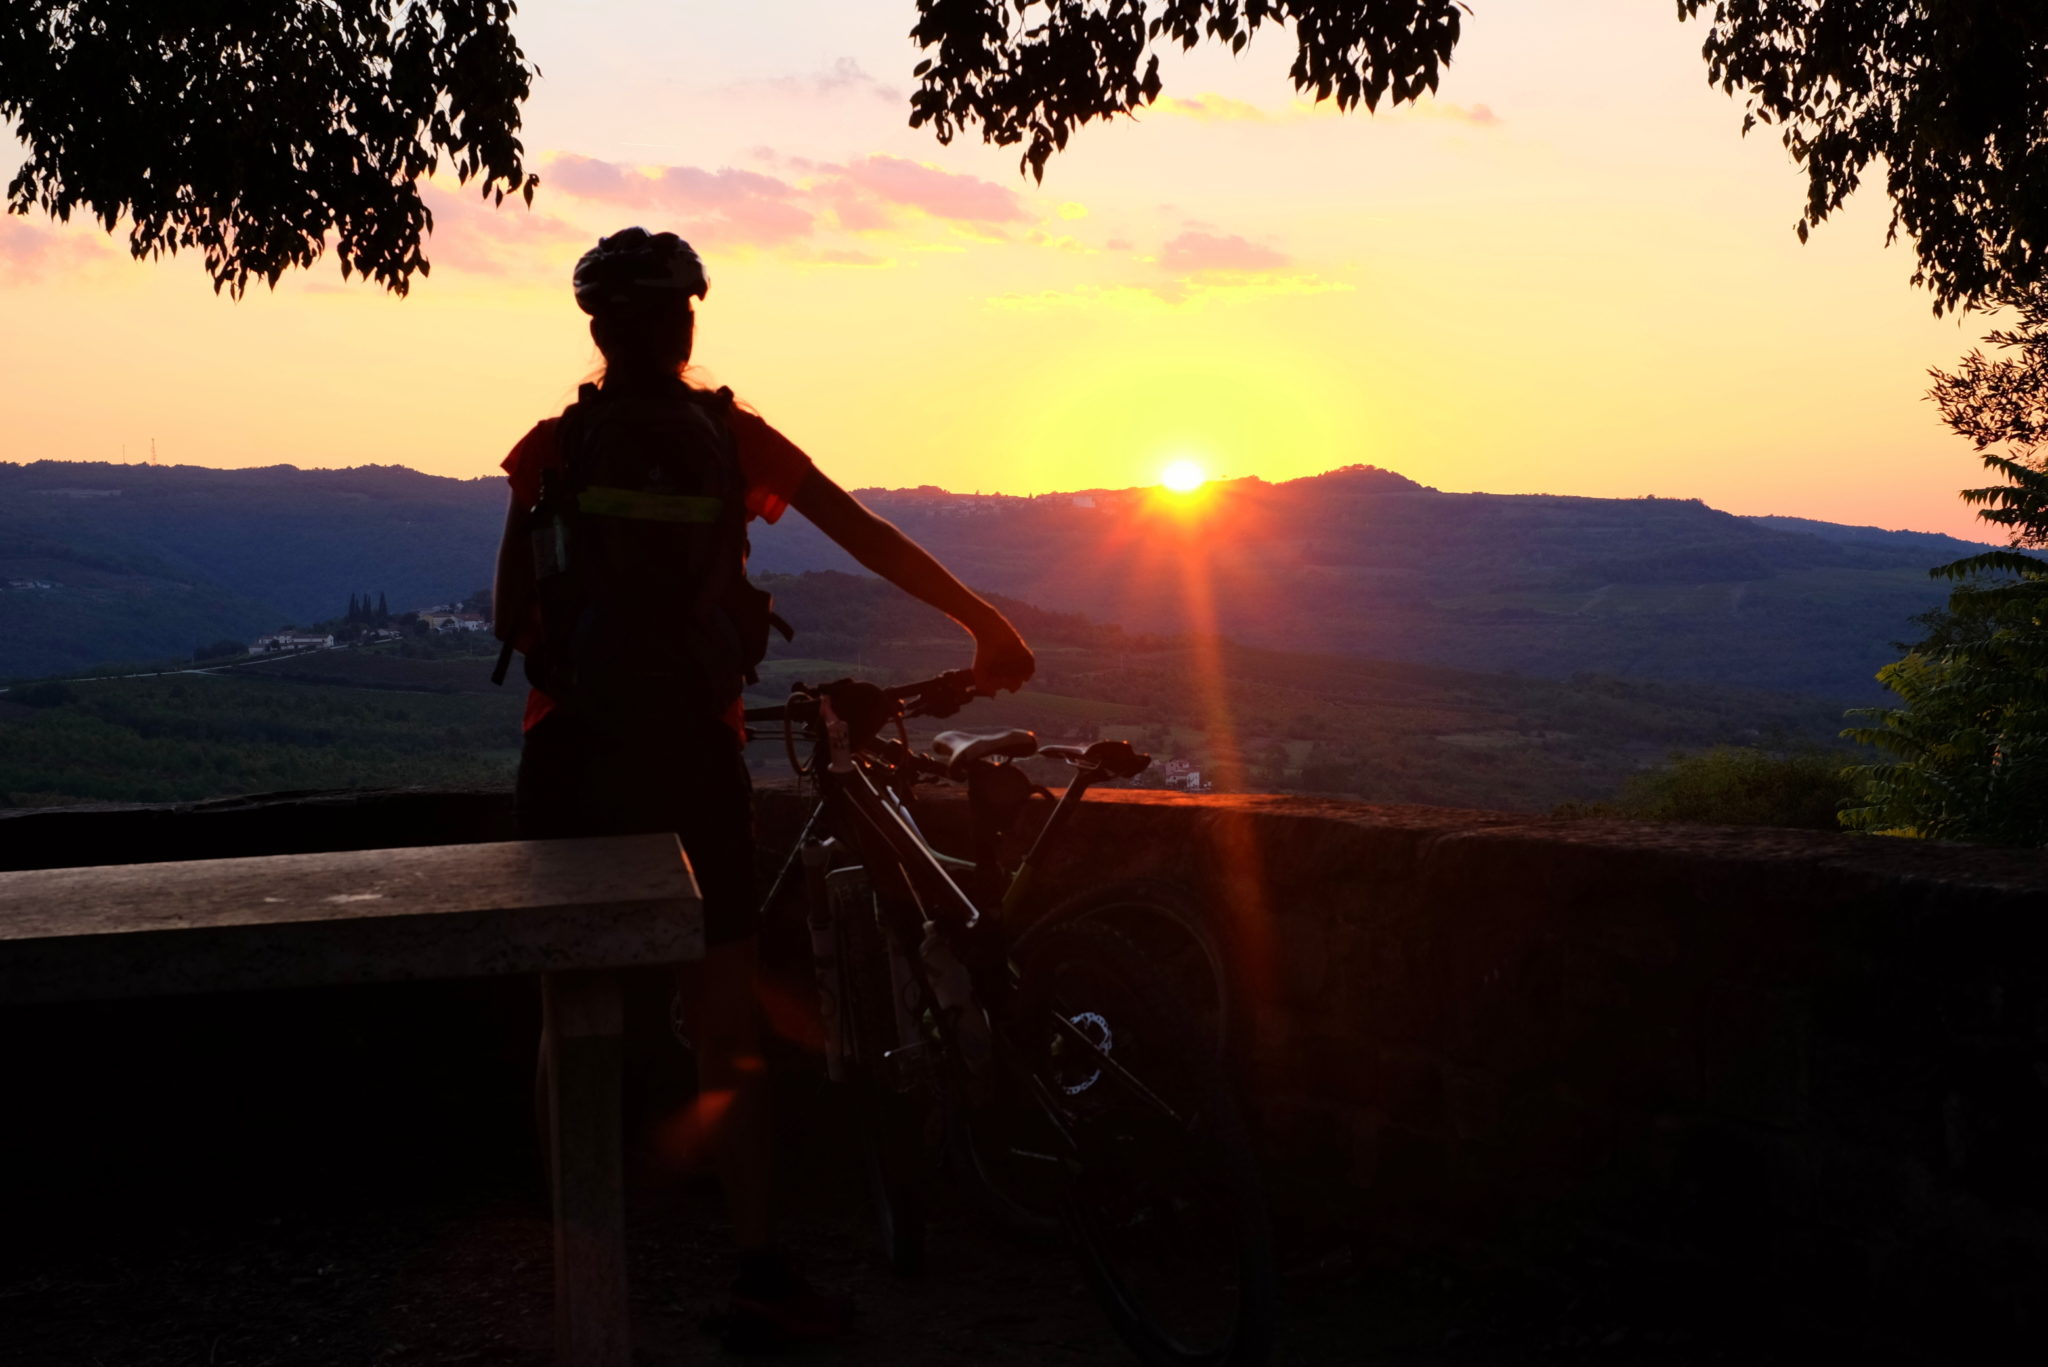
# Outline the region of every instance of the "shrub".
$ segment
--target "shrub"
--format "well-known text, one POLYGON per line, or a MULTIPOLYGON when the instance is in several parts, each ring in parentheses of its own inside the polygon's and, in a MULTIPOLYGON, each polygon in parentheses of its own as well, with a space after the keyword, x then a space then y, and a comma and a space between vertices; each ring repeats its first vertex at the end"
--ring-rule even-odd
POLYGON ((1615 803, 1566 810, 1565 814, 1612 815, 1636 820, 1781 827, 1824 830, 1839 829, 1838 811, 1856 792, 1840 754, 1817 749, 1774 752, 1754 747, 1718 746, 1701 752, 1674 755, 1666 766, 1630 778, 1615 803))

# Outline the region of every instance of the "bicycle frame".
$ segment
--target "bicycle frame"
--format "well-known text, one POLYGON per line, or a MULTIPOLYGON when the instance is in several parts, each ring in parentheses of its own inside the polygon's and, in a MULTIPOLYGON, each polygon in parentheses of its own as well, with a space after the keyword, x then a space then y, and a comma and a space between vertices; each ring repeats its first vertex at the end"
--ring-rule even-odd
MULTIPOLYGON (((822 795, 768 892, 763 909, 777 898, 791 871, 813 849, 831 863, 830 846, 843 836, 858 848, 859 863, 898 918, 893 930, 923 1008, 937 1001, 916 951, 925 926, 934 927, 967 970, 972 991, 996 1033, 1001 1035, 1008 995, 1015 982, 1003 930, 1016 924, 1032 892, 1035 876, 1090 788, 1109 775, 1088 752, 1059 751, 1075 765, 1074 778, 1056 800, 1022 860, 990 903, 994 922, 954 876, 980 867, 939 850, 925 837, 913 814, 911 794, 921 779, 956 779, 949 767, 910 748, 906 739, 879 739, 878 715, 870 708, 863 734, 835 707, 831 685, 815 696, 816 715, 805 718, 814 758, 798 772, 815 774, 822 795), (825 841, 817 838, 821 821, 829 831, 825 841)), ((891 698, 937 685, 967 689, 964 674, 948 676, 889 695, 871 689, 872 696, 891 698)), ((878 714, 883 721, 901 719, 901 703, 878 714)), ((779 707, 755 716, 778 714, 787 728, 793 712, 779 707)), ((795 735, 785 732, 795 763, 795 735)), ((1131 755, 1139 768, 1149 761, 1131 755)))
MULTIPOLYGON (((953 875, 975 866, 935 848, 918 827, 907 794, 921 770, 914 762, 920 758, 900 742, 882 742, 872 754, 847 744, 843 730, 828 717, 814 768, 823 793, 765 900, 772 903, 822 818, 843 831, 857 827, 873 837, 888 854, 921 917, 952 931, 979 929, 985 913, 953 875)), ((1034 885, 1036 872, 1094 783, 1100 781, 1101 773, 1082 765, 1058 798, 1014 872, 1010 873, 994 908, 1000 921, 1008 925, 1026 904, 1034 885)))

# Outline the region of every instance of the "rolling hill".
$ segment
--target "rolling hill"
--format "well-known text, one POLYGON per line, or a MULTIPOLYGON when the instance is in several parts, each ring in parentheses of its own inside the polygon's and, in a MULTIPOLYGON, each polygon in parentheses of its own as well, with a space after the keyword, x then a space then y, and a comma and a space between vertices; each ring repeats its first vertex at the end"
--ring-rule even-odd
MULTIPOLYGON (((1844 702, 1879 696, 1871 676, 1943 594, 1926 569, 1979 548, 1952 538, 1789 519, 1735 517, 1691 500, 1440 493, 1387 471, 1355 467, 1290 482, 1232 481, 1179 501, 1154 490, 1097 490, 1029 498, 961 496, 934 489, 860 491, 863 497, 980 589, 1148 632, 1226 637, 1247 646, 1567 679, 1583 673, 1804 693, 1844 702)), ((400 468, 223 470, 47 461, 0 465, 0 583, 35 580, 55 587, 0 589, 0 677, 36 677, 117 660, 183 655, 199 642, 334 616, 354 591, 385 592, 396 609, 462 596, 487 581, 505 499, 500 480, 447 480, 400 468)), ((789 573, 853 566, 798 516, 754 535, 757 571, 789 573)))
MULTIPOLYGON (((1830 744, 1841 724, 1840 707, 1812 699, 1734 689, 1588 676, 1557 680, 1141 634, 1004 599, 1003 605, 1039 651, 1039 675, 1022 694, 977 703, 960 719, 922 728, 1027 726, 1049 741, 1125 737, 1162 760, 1177 759, 1226 788, 1345 794, 1374 800, 1530 810, 1611 796, 1627 776, 1676 752, 1717 744, 1830 744)), ((524 689, 490 685, 490 642, 464 637, 398 641, 165 674, 18 685, 0 694, 0 807, 94 800, 188 800, 270 790, 414 784, 509 784, 524 689)), ((814 683, 849 674, 888 681, 919 677, 965 663, 967 640, 956 626, 869 577, 816 572, 764 578, 786 609, 817 628, 773 652, 751 701, 776 701, 796 679, 814 683)), ((779 733, 768 733, 749 752, 764 780, 786 775, 779 733)), ((1061 782, 1058 764, 1029 761, 1041 781, 1061 782)))

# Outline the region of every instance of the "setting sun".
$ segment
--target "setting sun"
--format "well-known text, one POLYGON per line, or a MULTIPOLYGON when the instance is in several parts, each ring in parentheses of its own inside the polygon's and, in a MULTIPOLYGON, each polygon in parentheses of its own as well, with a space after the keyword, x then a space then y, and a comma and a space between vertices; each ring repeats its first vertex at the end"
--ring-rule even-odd
POLYGON ((1178 460, 1167 465, 1161 474, 1160 482, 1165 488, 1178 493, 1189 493, 1202 486, 1207 480, 1206 474, 1200 465, 1188 460, 1178 460))

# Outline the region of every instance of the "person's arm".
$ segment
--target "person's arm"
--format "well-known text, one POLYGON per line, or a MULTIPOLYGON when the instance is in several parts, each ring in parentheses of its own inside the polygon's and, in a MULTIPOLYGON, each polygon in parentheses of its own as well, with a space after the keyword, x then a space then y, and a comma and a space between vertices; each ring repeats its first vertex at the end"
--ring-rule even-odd
POLYGON ((873 513, 816 468, 807 471, 789 504, 865 568, 953 618, 972 634, 977 645, 973 668, 977 685, 984 692, 1019 688, 1035 671, 1034 655, 1002 613, 963 585, 922 547, 887 521, 873 513))

